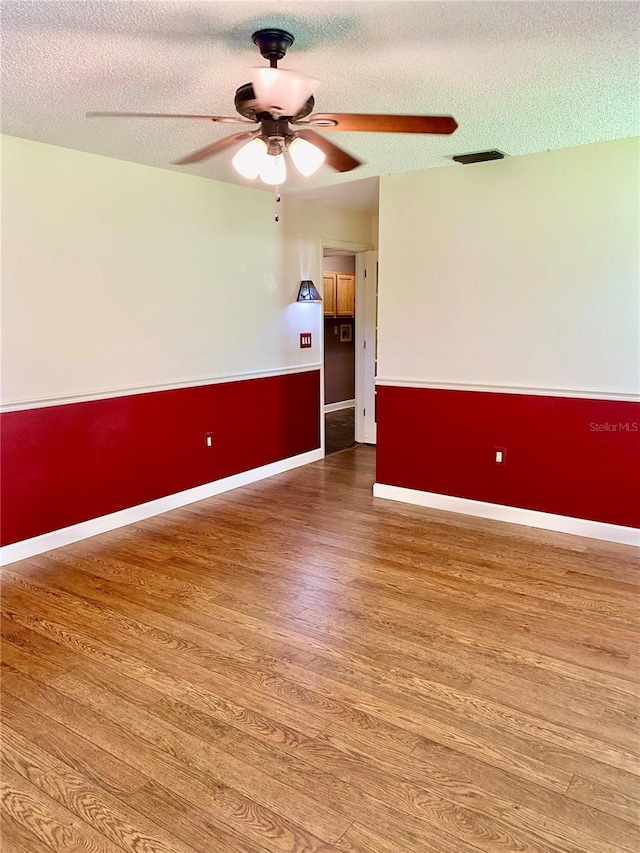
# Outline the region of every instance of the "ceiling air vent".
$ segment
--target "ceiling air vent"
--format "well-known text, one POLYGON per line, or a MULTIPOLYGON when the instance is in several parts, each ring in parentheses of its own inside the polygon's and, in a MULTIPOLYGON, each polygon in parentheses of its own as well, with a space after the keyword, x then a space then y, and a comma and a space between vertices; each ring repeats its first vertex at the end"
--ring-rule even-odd
POLYGON ((506 155, 502 152, 496 149, 453 156, 451 159, 462 164, 471 164, 494 160, 503 159, 506 155))

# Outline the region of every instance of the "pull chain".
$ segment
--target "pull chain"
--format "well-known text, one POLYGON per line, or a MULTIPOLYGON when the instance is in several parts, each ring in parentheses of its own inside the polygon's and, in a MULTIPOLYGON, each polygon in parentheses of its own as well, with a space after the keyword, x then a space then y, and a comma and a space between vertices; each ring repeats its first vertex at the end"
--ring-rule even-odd
MULTIPOLYGON (((279 190, 279 186, 275 186, 275 204, 278 205, 281 201, 281 196, 279 190)), ((279 222, 280 218, 277 206, 276 209, 275 218, 275 222, 279 222)))

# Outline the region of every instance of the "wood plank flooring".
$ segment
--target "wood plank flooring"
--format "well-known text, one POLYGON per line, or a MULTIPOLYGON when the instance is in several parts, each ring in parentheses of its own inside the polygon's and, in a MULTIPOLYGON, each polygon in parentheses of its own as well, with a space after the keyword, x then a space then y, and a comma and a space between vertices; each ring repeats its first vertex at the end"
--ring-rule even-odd
POLYGON ((2 569, 2 840, 4 853, 195 853, 620 853, 640 851, 638 558, 635 549, 416 508, 372 498, 375 451, 357 446, 309 467, 2 569))

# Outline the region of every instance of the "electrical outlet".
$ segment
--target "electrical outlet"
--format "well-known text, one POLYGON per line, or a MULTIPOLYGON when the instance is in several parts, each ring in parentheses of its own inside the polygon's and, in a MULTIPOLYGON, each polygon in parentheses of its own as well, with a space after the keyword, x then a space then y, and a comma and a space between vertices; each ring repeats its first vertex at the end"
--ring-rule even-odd
POLYGON ((499 466, 503 467, 506 463, 506 448, 502 447, 494 447, 494 463, 499 466))
POLYGON ((213 446, 213 434, 211 433, 206 433, 205 436, 205 441, 206 445, 208 448, 213 446))

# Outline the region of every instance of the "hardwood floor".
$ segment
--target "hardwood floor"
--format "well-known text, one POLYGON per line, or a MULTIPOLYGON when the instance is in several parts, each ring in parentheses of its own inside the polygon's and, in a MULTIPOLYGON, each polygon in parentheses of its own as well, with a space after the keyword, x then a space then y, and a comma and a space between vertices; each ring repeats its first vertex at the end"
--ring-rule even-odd
POLYGON ((640 851, 637 598, 640 576, 635 549, 451 515, 371 498, 375 452, 360 446, 294 472, 2 569, 3 828, 3 853, 59 851, 154 853, 478 853, 615 853, 640 851))

